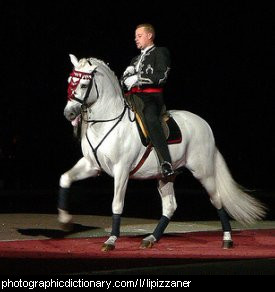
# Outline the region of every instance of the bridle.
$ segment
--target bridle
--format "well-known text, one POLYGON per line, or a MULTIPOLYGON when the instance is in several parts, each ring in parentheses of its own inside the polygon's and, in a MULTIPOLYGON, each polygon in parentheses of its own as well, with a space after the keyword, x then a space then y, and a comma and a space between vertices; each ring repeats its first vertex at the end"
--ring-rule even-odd
MULTIPOLYGON (((94 83, 97 94, 97 99, 99 98, 99 94, 98 87, 96 81, 94 77, 96 71, 89 73, 75 70, 74 69, 70 75, 71 77, 70 83, 69 83, 67 92, 68 94, 68 100, 74 100, 80 103, 81 107, 82 113, 86 112, 90 105, 87 104, 87 100, 90 94, 93 85, 94 83), (78 98, 74 95, 76 89, 79 84, 81 79, 88 80, 89 80, 89 83, 84 97, 83 100, 82 100, 78 98), (74 82, 73 78, 77 78, 79 80, 75 81, 74 82)), ((124 108, 121 114, 114 118, 105 120, 85 120, 82 114, 82 117, 83 121, 87 123, 93 123, 93 124, 101 122, 108 122, 113 121, 118 119, 121 120, 128 106, 124 99, 124 108)))
MULTIPOLYGON (((93 84, 95 84, 97 95, 97 100, 99 97, 99 93, 95 78, 94 79, 95 71, 89 73, 73 70, 70 75, 71 79, 69 83, 67 92, 68 94, 68 100, 75 100, 81 104, 81 113, 82 121, 86 123, 92 123, 92 125, 98 123, 109 122, 117 120, 116 122, 104 136, 96 147, 93 147, 88 137, 87 132, 85 134, 87 140, 92 150, 96 160, 101 169, 101 164, 99 160, 97 155, 97 151, 103 142, 107 137, 121 121, 126 111, 129 107, 124 100, 124 107, 122 113, 116 117, 111 119, 103 120, 94 120, 84 119, 87 113, 87 109, 92 105, 87 105, 87 100, 90 94, 93 84), (82 100, 74 96, 75 91, 81 80, 81 79, 90 80, 83 100, 82 100), (74 81, 73 78, 77 78, 77 81, 74 81)), ((129 111, 128 114, 129 116, 129 111)))
POLYGON ((87 103, 87 100, 90 94, 93 84, 94 82, 97 94, 97 100, 99 96, 98 88, 94 77, 94 70, 92 73, 88 73, 75 70, 74 69, 70 75, 71 79, 69 85, 68 84, 67 94, 68 100, 74 100, 80 103, 82 109, 86 109, 89 107, 87 103), (88 86, 84 97, 83 100, 79 99, 80 98, 75 97, 75 91, 79 84, 82 79, 87 80, 89 80, 88 86), (77 78, 76 82, 73 78, 77 78))

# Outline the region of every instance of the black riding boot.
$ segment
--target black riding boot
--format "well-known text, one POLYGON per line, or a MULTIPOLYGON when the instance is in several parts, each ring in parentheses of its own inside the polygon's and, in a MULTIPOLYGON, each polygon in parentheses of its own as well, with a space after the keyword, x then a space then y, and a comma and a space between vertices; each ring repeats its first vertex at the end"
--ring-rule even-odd
POLYGON ((144 123, 146 127, 149 137, 155 149, 161 166, 161 170, 163 177, 171 176, 174 172, 172 168, 171 159, 166 139, 161 123, 161 116, 163 109, 164 104, 162 95, 156 94, 142 94, 140 97, 143 103, 143 107, 142 114, 144 118, 144 123))

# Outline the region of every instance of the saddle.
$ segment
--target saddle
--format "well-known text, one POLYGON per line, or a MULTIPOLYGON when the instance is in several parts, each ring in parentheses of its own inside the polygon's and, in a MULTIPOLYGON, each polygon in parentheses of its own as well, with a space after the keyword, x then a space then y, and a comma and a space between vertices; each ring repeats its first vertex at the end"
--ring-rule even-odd
MULTIPOLYGON (((137 96, 133 94, 126 96, 126 99, 132 110, 135 114, 137 128, 140 136, 141 141, 144 146, 148 146, 150 142, 150 138, 146 129, 146 127, 143 121, 143 116, 142 112, 143 104, 142 100, 137 96)), ((162 128, 164 132, 167 142, 167 144, 176 144, 181 143, 182 139, 182 137, 180 129, 178 125, 172 116, 167 112, 165 106, 162 111, 160 119, 161 119, 162 128)))

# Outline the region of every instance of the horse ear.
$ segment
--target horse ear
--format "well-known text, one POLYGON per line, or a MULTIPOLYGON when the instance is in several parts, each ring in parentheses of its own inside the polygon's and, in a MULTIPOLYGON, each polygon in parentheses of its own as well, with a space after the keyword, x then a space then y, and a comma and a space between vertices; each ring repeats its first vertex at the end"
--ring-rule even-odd
POLYGON ((91 68, 90 72, 91 70, 91 73, 95 71, 98 66, 96 65, 92 65, 91 68))
POLYGON ((72 63, 74 66, 75 67, 77 67, 78 63, 78 59, 72 54, 69 54, 70 59, 72 63))
POLYGON ((98 66, 94 64, 92 64, 91 59, 87 59, 88 64, 91 66, 91 69, 89 70, 90 72, 91 73, 95 71, 96 71, 96 69, 98 66))

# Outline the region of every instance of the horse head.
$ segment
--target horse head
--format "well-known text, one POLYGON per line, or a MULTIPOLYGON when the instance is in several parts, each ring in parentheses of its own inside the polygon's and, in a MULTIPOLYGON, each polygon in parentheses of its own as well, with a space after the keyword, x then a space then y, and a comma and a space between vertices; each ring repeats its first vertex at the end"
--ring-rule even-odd
POLYGON ((96 71, 97 65, 91 63, 89 59, 84 59, 78 60, 75 56, 70 54, 70 58, 74 68, 70 75, 68 79, 68 84, 67 95, 68 99, 67 104, 64 110, 64 114, 67 119, 75 126, 77 125, 81 112, 82 108, 87 108, 91 106, 95 102, 98 97, 98 93, 97 88, 93 88, 95 83, 94 76, 96 71))
POLYGON ((121 88, 118 80, 115 74, 105 62, 96 58, 84 58, 79 60, 73 55, 69 55, 74 68, 68 80, 68 100, 64 112, 65 117, 70 121, 71 121, 73 126, 77 126, 81 116, 81 113, 85 111, 90 119, 109 119, 121 112, 125 104, 121 88))

